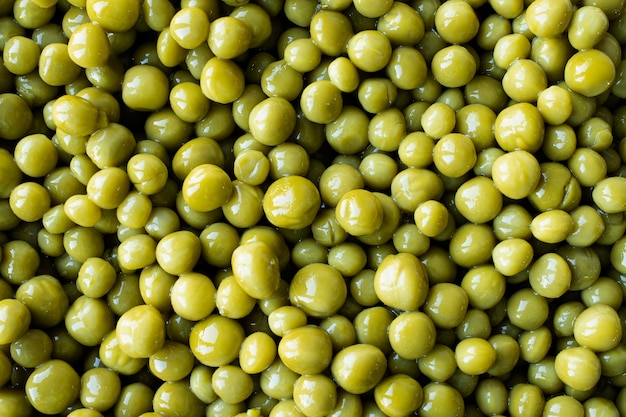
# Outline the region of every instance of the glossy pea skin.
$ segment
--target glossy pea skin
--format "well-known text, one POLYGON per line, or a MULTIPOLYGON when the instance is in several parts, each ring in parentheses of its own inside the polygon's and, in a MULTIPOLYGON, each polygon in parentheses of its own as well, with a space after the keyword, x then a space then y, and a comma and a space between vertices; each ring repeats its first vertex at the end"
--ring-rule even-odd
POLYGON ((342 350, 334 356, 331 366, 331 372, 338 385, 346 391, 355 394, 361 394, 371 389, 382 379, 387 362, 385 356, 379 349, 374 346, 365 344, 356 344, 342 350))
POLYGON ((39 411, 46 414, 54 414, 59 413, 72 404, 78 397, 80 389, 80 377, 76 372, 67 362, 57 359, 53 359, 44 363, 32 373, 26 383, 25 390, 30 403, 39 411))

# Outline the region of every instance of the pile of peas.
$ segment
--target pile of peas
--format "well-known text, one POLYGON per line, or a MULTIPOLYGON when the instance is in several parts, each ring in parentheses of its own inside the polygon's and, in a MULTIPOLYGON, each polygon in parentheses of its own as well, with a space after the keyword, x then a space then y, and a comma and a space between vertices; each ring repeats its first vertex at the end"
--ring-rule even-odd
POLYGON ((626 59, 626 1, 609 0, 0 0, 0 417, 52 415, 71 417, 240 417, 405 416, 626 417, 626 307, 626 59))

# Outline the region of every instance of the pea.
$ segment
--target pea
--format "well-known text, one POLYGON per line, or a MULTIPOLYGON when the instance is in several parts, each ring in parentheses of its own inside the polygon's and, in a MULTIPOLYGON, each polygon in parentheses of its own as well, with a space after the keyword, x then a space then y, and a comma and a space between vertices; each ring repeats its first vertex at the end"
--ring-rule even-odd
POLYGON ((227 364, 238 356, 239 349, 244 339, 244 334, 243 329, 239 323, 232 319, 213 314, 194 326, 191 332, 189 341, 191 349, 197 359, 203 364, 216 367, 227 364))
POLYGON ((53 414, 60 413, 68 407, 78 398, 80 389, 80 378, 76 371, 66 362, 58 359, 54 359, 44 363, 31 374, 26 383, 25 390, 29 401, 37 411, 47 414, 53 414))
POLYGON ((593 351, 585 347, 574 347, 564 350, 558 353, 555 359, 555 370, 559 378, 566 384, 574 389, 583 391, 591 389, 599 381, 601 369, 600 361, 593 351))
POLYGON ((284 335, 278 345, 278 355, 288 368, 301 375, 308 374, 318 374, 330 365, 332 357, 332 343, 330 337, 326 331, 316 326, 310 325, 306 325, 292 330, 284 335))
POLYGON ((414 310, 423 305, 426 300, 428 283, 427 273, 417 257, 407 253, 398 253, 400 254, 386 257, 382 262, 376 271, 374 279, 374 286, 376 294, 380 300, 388 306, 405 310, 414 310), (404 288, 403 292, 398 292, 398 288, 404 288))
POLYGON ((276 226, 289 229, 299 229, 311 225, 319 209, 320 197, 318 190, 312 182, 304 177, 296 176, 287 176, 274 181, 268 188, 263 198, 263 209, 268 220, 276 226))
POLYGON ((476 62, 470 52, 464 46, 458 45, 451 45, 437 51, 432 58, 431 66, 431 70, 435 79, 443 86, 451 88, 460 87, 466 85, 474 76, 476 72, 476 62))
POLYGON ((376 386, 383 377, 387 362, 385 356, 377 347, 366 344, 356 344, 342 350, 335 355, 332 361, 331 368, 332 374, 338 385, 346 391, 353 394, 361 394, 368 391, 376 386))
POLYGON ((438 412, 434 410, 443 410, 448 415, 452 417, 459 417, 465 414, 465 406, 463 398, 459 392, 447 383, 441 382, 431 382, 423 387, 423 401, 418 413, 426 417, 432 417, 438 412))
POLYGON ((292 132, 295 127, 296 119, 296 114, 294 108, 286 99, 279 97, 270 97, 258 103, 250 112, 249 119, 250 131, 256 140, 265 145, 272 146, 278 145, 286 140, 292 132), (279 130, 275 130, 276 125, 280 127, 279 130))
POLYGON ((615 67, 609 57, 602 51, 595 49, 589 49, 589 50, 578 52, 571 57, 567 62, 564 72, 565 84, 574 91, 588 97, 592 97, 601 94, 609 88, 615 75, 615 67))

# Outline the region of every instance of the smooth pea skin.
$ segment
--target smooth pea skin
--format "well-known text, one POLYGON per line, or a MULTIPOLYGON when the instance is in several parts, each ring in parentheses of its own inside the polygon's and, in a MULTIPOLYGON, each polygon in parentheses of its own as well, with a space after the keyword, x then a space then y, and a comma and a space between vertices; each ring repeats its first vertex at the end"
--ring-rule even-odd
POLYGON ((373 193, 363 189, 356 189, 348 192, 339 199, 335 212, 336 219, 345 231, 355 236, 367 235, 373 233, 381 227, 383 219, 383 209, 380 202, 373 193))
POLYGON ((583 51, 577 52, 566 62, 564 73, 564 80, 568 87, 574 91, 581 94, 586 97, 593 97, 603 93, 611 87, 615 74, 615 66, 609 57, 602 51, 595 49, 590 49, 583 51))
POLYGON ((19 301, 14 299, 5 299, 0 301, 0 344, 8 344, 13 342, 23 336, 27 331, 31 321, 31 314, 27 307, 19 301))
POLYGON ((218 208, 228 201, 232 192, 232 184, 230 178, 223 169, 216 165, 212 164, 202 164, 192 169, 185 178, 182 188, 182 194, 185 201, 194 211, 207 212, 218 208))
POLYGON ((280 278, 280 272, 278 258, 273 248, 261 241, 251 241, 240 246, 235 249, 232 255, 231 264, 234 277, 245 292, 252 297, 259 299, 267 298, 278 289, 280 278))
POLYGON ((306 325, 292 330, 284 334, 278 345, 278 354, 280 358, 288 368, 297 373, 303 375, 320 373, 327 368, 331 362, 332 356, 332 342, 327 332, 319 327, 312 325, 306 325))
POLYGON ((280 178, 272 183, 267 189, 263 198, 263 209, 268 220, 275 226, 288 229, 300 229, 311 225, 316 216, 320 206, 321 198, 316 186, 311 181, 304 177, 294 175, 280 178))
POLYGON ((419 259, 414 255, 407 253, 400 253, 396 255, 390 255, 384 258, 376 271, 374 279, 374 288, 377 296, 387 306, 404 310, 415 310, 425 303, 428 291, 428 280, 427 273, 419 259))
POLYGON ((26 382, 25 389, 27 397, 35 409, 44 414, 56 414, 60 413, 68 407, 78 398, 80 389, 80 378, 76 371, 66 362, 58 359, 54 359, 44 363, 31 374, 26 382))
POLYGON ((331 366, 331 372, 335 380, 340 387, 346 391, 353 394, 362 394, 368 391, 377 385, 384 375, 387 364, 387 360, 381 350, 373 345, 365 344, 356 344, 339 351, 333 359, 331 366))
POLYGON ((136 358, 147 358, 158 351, 163 345, 165 338, 165 323, 159 311, 154 307, 147 305, 141 305, 132 308, 124 313, 119 319, 116 325, 116 330, 120 348, 125 353, 131 357, 136 358))
POLYGON ((576 390, 585 391, 592 389, 600 379, 601 369, 600 361, 596 355, 592 350, 585 347, 574 347, 561 351, 556 356, 554 366, 558 377, 565 384, 576 390))
POLYGON ((295 274, 289 287, 289 297, 292 303, 300 308, 309 315, 315 317, 327 317, 336 313, 345 302, 347 293, 347 287, 343 277, 336 269, 329 265, 318 263, 313 263, 302 268, 295 274))
POLYGON ((471 375, 479 375, 486 372, 496 362, 496 352, 492 345, 487 340, 476 338, 467 338, 459 342, 455 348, 455 354, 457 365, 462 372, 471 375))
POLYGON ((581 346, 587 347, 594 351, 607 351, 615 348, 622 338, 622 328, 618 314, 612 307, 602 304, 598 304, 589 307, 580 313, 575 319, 573 333, 576 340, 581 346))
POLYGON ((238 356, 241 345, 244 339, 244 331, 241 325, 235 320, 213 314, 196 324, 192 329, 189 340, 189 345, 196 358, 203 364, 207 366, 216 367, 228 364, 238 356))

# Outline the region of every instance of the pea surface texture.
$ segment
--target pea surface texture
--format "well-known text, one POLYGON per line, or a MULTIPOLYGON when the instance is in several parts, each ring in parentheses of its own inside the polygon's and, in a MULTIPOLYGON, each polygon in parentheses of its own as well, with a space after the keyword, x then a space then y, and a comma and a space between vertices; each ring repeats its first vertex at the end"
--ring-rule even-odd
POLYGON ((626 0, 0 0, 0 417, 407 417, 609 417, 626 416, 626 0))

